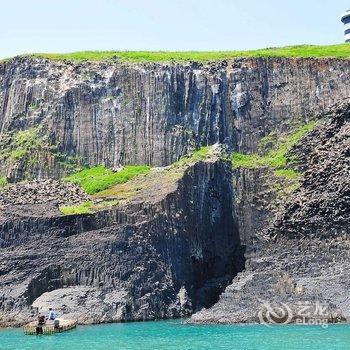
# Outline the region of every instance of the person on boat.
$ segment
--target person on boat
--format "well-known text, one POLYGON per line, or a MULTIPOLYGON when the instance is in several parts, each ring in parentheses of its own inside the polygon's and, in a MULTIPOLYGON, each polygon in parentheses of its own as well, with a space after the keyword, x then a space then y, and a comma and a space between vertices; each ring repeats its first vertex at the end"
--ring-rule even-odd
POLYGON ((39 314, 37 318, 38 323, 36 327, 36 335, 44 334, 43 333, 43 325, 45 325, 45 316, 41 314, 39 314))
POLYGON ((47 318, 49 320, 55 320, 57 316, 57 314, 53 311, 52 307, 49 307, 49 312, 47 318))
POLYGON ((41 326, 39 325, 44 325, 45 323, 45 316, 39 313, 38 318, 37 316, 38 325, 41 326))

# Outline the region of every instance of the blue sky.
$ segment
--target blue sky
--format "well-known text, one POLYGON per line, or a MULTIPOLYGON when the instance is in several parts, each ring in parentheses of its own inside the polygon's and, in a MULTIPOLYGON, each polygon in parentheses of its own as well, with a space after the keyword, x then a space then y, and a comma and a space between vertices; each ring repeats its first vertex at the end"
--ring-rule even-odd
POLYGON ((350 7, 350 0, 128 0, 0 0, 0 57, 9 57, 17 54, 35 52, 67 52, 83 50, 230 50, 258 48, 308 43, 317 44, 326 44, 341 43, 343 39, 343 28, 338 16, 350 7))

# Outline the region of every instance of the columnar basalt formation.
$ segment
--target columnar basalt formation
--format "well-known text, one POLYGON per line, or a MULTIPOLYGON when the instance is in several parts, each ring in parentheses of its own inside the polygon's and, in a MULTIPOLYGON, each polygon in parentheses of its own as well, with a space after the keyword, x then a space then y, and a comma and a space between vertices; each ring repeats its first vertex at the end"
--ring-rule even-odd
POLYGON ((104 163, 110 167, 122 164, 147 164, 159 166, 168 165, 195 147, 219 142, 244 152, 256 151, 259 139, 273 131, 283 131, 295 124, 306 120, 337 100, 349 96, 349 61, 332 59, 278 59, 254 58, 220 62, 211 64, 142 64, 115 62, 86 62, 76 63, 24 57, 13 59, 0 65, 0 143, 3 150, 0 154, 3 166, 1 172, 14 180, 29 176, 42 177, 57 177, 68 171, 71 163, 94 165, 104 163), (20 130, 25 130, 37 128, 37 152, 14 153, 11 144, 20 130))
MULTIPOLYGON (((246 254, 247 261, 245 270, 236 277, 221 296, 217 304, 192 316, 191 322, 211 323, 261 322, 261 312, 265 308, 264 303, 268 302, 273 312, 287 304, 289 315, 294 319, 299 315, 301 307, 311 308, 310 319, 318 304, 324 308, 323 314, 313 315, 323 322, 338 322, 350 319, 350 301, 349 297, 350 277, 349 273, 350 257, 350 122, 350 100, 333 107, 327 115, 322 115, 323 119, 318 126, 291 150, 291 154, 298 159, 297 164, 303 173, 299 189, 292 194, 287 204, 279 213, 276 219, 258 230, 254 243, 248 246, 246 254)), ((286 322, 286 315, 276 317, 275 322, 286 322)))
POLYGON ((89 215, 60 216, 54 201, 50 205, 32 204, 7 206, 3 208, 0 227, 2 247, 0 251, 1 271, 0 281, 1 289, 0 309, 1 325, 16 325, 27 321, 36 310, 29 307, 43 307, 43 300, 50 300, 60 312, 76 317, 81 323, 116 321, 144 320, 185 316, 202 307, 212 305, 220 292, 227 284, 244 266, 244 257, 232 211, 232 173, 228 164, 215 159, 194 164, 185 170, 182 178, 174 182, 172 178, 173 169, 157 172, 158 184, 146 176, 142 181, 151 183, 143 189, 144 194, 131 200, 127 205, 118 206, 89 215), (155 192, 155 187, 162 181, 168 186, 155 192))
POLYGON ((335 102, 349 97, 350 61, 333 59, 250 58, 210 63, 134 63, 115 60, 96 62, 74 62, 25 57, 19 57, 0 64, 0 183, 26 181, 0 190, 0 325, 19 325, 35 316, 36 309, 52 304, 66 315, 79 318, 81 323, 141 320, 186 316, 202 308, 207 308, 191 318, 195 322, 241 322, 256 321, 257 293, 276 302, 288 300, 312 300, 316 294, 331 305, 332 312, 342 309, 337 320, 350 315, 348 301, 338 298, 348 286, 348 260, 349 155, 348 104, 335 108, 330 114, 317 116, 335 102), (124 199, 85 215, 61 215, 59 205, 80 203, 92 199, 76 186, 60 182, 61 178, 79 168, 101 164, 116 169, 129 164, 146 164, 154 167, 150 174, 133 179, 126 185, 132 188, 124 199), (237 168, 229 161, 231 153, 258 154, 264 136, 285 134, 313 118, 326 120, 294 147, 289 156, 295 158, 291 167, 301 173, 300 188, 282 200, 274 187, 277 179, 269 167, 237 168), (196 148, 213 144, 215 151, 203 161, 175 162, 196 148), (335 291, 331 293, 326 283, 331 283, 335 291), (220 293, 231 282, 217 304, 220 293))

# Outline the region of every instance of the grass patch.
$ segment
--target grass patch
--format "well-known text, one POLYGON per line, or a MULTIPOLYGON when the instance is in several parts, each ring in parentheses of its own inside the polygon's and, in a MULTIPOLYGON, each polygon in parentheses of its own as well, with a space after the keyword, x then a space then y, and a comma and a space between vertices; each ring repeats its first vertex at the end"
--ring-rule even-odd
POLYGON ((126 185, 128 184, 120 184, 120 186, 115 185, 107 189, 103 190, 99 192, 94 195, 94 198, 107 198, 116 197, 119 199, 126 199, 134 196, 137 192, 133 187, 129 188, 130 187, 126 185))
POLYGON ((95 204, 91 201, 87 201, 75 206, 62 206, 58 209, 60 210, 62 214, 67 215, 90 214, 91 214, 96 210, 106 209, 108 208, 119 204, 119 200, 106 200, 99 203, 95 204))
MULTIPOLYGON (((83 60, 96 61, 115 59, 119 59, 123 61, 136 62, 153 62, 174 61, 178 62, 189 61, 203 62, 224 60, 237 58, 254 57, 286 57, 290 58, 299 57, 303 58, 312 57, 329 57, 345 59, 350 58, 350 44, 339 44, 337 45, 326 45, 322 46, 314 45, 302 45, 282 47, 243 51, 181 51, 174 52, 168 51, 86 51, 67 53, 37 53, 24 56, 40 57, 55 60, 60 60, 83 61, 83 60)), ((8 59, 3 60, 8 62, 8 59)))
POLYGON ((210 149, 211 151, 212 146, 204 146, 194 151, 192 154, 183 156, 176 162, 172 164, 172 167, 184 166, 189 164, 203 160, 208 156, 210 149))
POLYGON ((281 136, 277 143, 276 148, 268 151, 266 155, 250 154, 234 153, 232 156, 232 164, 233 168, 247 168, 254 169, 264 167, 270 167, 276 169, 284 169, 287 164, 287 154, 292 147, 299 142, 304 135, 313 130, 316 124, 316 121, 312 121, 300 127, 291 134, 281 136))
POLYGON ((0 177, 0 188, 2 188, 6 186, 7 186, 8 182, 6 178, 7 177, 0 177))
POLYGON ((237 152, 234 152, 232 156, 232 165, 234 169, 241 168, 246 168, 251 169, 258 168, 263 166, 262 163, 261 158, 259 155, 255 154, 245 154, 237 152))
POLYGON ((300 178, 300 173, 292 169, 279 169, 274 171, 275 176, 280 177, 287 178, 285 179, 295 180, 300 178))
POLYGON ((89 214, 93 213, 92 212, 92 208, 93 204, 91 201, 87 201, 83 203, 75 206, 62 206, 59 208, 62 214, 67 215, 89 214))
POLYGON ((192 153, 191 159, 195 161, 197 161, 202 160, 206 158, 211 148, 211 146, 204 146, 196 150, 192 153))
POLYGON ((112 207, 119 204, 120 200, 118 199, 114 200, 106 200, 96 204, 94 204, 93 209, 97 210, 101 209, 105 209, 111 207, 112 207))
POLYGON ((141 165, 139 166, 126 166, 121 171, 115 172, 103 166, 99 166, 85 169, 65 178, 64 177, 64 181, 73 183, 78 185, 82 187, 86 193, 90 194, 94 194, 101 191, 109 188, 116 184, 120 184, 125 183, 133 178, 138 175, 143 174, 147 174, 150 170, 150 166, 141 165))

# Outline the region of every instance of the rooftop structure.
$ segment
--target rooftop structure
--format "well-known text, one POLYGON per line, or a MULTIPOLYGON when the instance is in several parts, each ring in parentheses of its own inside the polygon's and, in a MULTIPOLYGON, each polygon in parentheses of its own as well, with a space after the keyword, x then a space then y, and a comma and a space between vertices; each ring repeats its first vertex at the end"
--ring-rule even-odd
POLYGON ((341 16, 341 20, 344 24, 345 25, 344 34, 345 38, 345 42, 350 42, 350 10, 348 10, 341 16))

